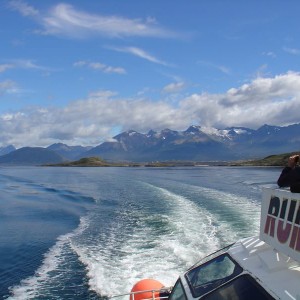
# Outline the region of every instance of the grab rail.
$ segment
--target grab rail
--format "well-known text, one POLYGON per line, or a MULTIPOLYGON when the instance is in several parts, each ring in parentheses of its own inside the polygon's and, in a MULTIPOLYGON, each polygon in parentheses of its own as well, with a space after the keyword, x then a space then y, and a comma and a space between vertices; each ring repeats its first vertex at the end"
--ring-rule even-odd
POLYGON ((167 299, 170 297, 164 295, 166 294, 170 294, 172 287, 167 287, 165 288, 159 289, 145 290, 133 292, 122 294, 110 296, 109 295, 108 299, 116 298, 124 296, 132 296, 131 300, 135 300, 135 297, 133 297, 137 294, 140 294, 150 292, 152 293, 152 297, 150 298, 144 298, 139 300, 152 300, 167 299), (159 296, 159 294, 156 298, 155 295, 157 293, 162 294, 162 296, 159 296))

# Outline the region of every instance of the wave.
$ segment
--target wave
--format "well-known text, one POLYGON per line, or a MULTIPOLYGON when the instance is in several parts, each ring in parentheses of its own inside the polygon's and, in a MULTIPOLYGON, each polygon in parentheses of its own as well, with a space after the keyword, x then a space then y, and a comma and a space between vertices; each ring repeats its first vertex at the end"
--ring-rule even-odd
MULTIPOLYGON (((18 285, 11 288, 11 299, 28 299, 57 297, 62 298, 63 293, 71 293, 76 283, 77 299, 83 299, 85 293, 93 293, 94 298, 126 293, 139 280, 145 278, 155 278, 167 286, 173 285, 179 274, 184 271, 205 255, 240 238, 257 234, 259 226, 260 204, 257 199, 232 193, 164 178, 165 174, 161 174, 161 178, 147 178, 145 182, 140 178, 124 178, 116 183, 113 177, 108 184, 104 181, 99 183, 93 182, 94 188, 91 193, 84 194, 90 187, 89 182, 81 194, 77 189, 59 188, 60 185, 40 184, 28 183, 27 187, 33 186, 33 190, 73 202, 93 202, 86 216, 81 217, 79 227, 70 233, 60 236, 55 244, 46 254, 42 263, 33 276, 27 278, 18 285), (93 192, 97 197, 90 197, 93 192)), ((89 300, 93 297, 89 294, 89 300)))
POLYGON ((29 194, 34 194, 45 193, 50 195, 54 195, 66 200, 78 203, 82 202, 93 203, 98 201, 92 196, 87 196, 77 191, 61 188, 61 189, 53 187, 53 186, 42 183, 36 183, 29 179, 22 178, 17 176, 6 175, 0 174, 1 177, 4 181, 8 190, 14 190, 19 192, 24 195, 29 194))
MULTIPOLYGON (((72 246, 87 269, 87 274, 90 288, 99 294, 106 296, 128 292, 137 281, 143 278, 154 278, 159 280, 167 286, 172 285, 180 273, 205 255, 235 240, 246 233, 240 230, 241 225, 253 224, 255 231, 259 221, 259 205, 250 199, 232 194, 205 188, 186 186, 189 194, 201 195, 202 200, 175 193, 165 188, 158 187, 147 183, 143 183, 144 187, 148 187, 147 193, 153 207, 153 213, 148 213, 147 209, 142 210, 126 210, 119 214, 114 227, 110 228, 109 234, 104 238, 99 235, 93 235, 94 241, 90 238, 89 243, 72 242, 72 246), (246 217, 240 214, 241 209, 246 210, 246 217), (130 230, 125 226, 124 221, 129 223, 130 230)), ((91 226, 97 225, 97 211, 89 220, 91 226)))
POLYGON ((6 299, 13 300, 19 300, 43 298, 52 298, 54 293, 54 288, 60 294, 60 289, 65 289, 66 276, 70 276, 75 277, 76 270, 74 269, 70 270, 68 258, 70 255, 70 245, 72 237, 81 233, 84 229, 86 225, 83 217, 77 229, 70 233, 60 236, 54 246, 52 246, 44 256, 41 266, 36 270, 34 275, 22 280, 19 285, 10 288, 10 296, 6 299), (68 274, 71 270, 72 274, 68 274))
POLYGON ((167 189, 171 188, 172 190, 188 199, 202 209, 206 210, 212 214, 218 225, 222 224, 224 226, 226 225, 227 230, 219 230, 219 232, 225 231, 226 235, 224 241, 234 242, 235 240, 246 236, 258 234, 259 229, 260 209, 260 198, 245 196, 241 196, 243 195, 205 187, 188 184, 180 182, 174 188, 174 183, 165 185, 167 189), (229 236, 228 233, 232 233, 229 236))

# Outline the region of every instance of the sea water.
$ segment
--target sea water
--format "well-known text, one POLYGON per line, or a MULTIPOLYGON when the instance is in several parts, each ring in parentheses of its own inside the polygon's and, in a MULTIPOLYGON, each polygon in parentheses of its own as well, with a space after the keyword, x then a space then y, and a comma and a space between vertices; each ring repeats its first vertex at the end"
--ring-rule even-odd
POLYGON ((280 171, 278 168, 213 167, 165 168, 72 168, 49 167, 1 167, 0 172, 0 299, 99 299, 128 292, 137 281, 144 278, 155 278, 167 286, 173 285, 180 274, 202 257, 241 238, 258 234, 261 202, 261 187, 266 186, 274 187, 280 171))

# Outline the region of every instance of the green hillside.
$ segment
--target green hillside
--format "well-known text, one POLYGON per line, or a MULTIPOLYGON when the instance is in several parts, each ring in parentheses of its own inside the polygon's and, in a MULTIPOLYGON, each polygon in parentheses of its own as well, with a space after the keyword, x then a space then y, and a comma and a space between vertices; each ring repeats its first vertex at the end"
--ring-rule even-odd
POLYGON ((287 165, 288 159, 291 155, 299 154, 300 152, 299 150, 299 152, 295 152, 287 153, 276 155, 271 155, 266 157, 262 159, 256 160, 243 161, 236 163, 236 165, 253 166, 280 166, 282 167, 287 165))

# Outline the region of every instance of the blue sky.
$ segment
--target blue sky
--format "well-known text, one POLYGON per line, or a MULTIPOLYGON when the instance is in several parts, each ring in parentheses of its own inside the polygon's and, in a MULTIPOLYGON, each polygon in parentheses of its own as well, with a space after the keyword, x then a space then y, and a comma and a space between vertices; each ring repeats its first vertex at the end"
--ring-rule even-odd
POLYGON ((74 145, 97 145, 123 131, 133 129, 140 132, 165 129, 184 130, 190 125, 221 128, 232 126, 245 126, 255 129, 265 124, 284 126, 300 122, 300 2, 296 0, 281 1, 273 0, 254 0, 250 1, 232 0, 162 0, 127 0, 67 1, 1 0, 0 5, 0 51, 0 146, 12 144, 17 147, 28 146, 46 146, 58 142, 74 145))

